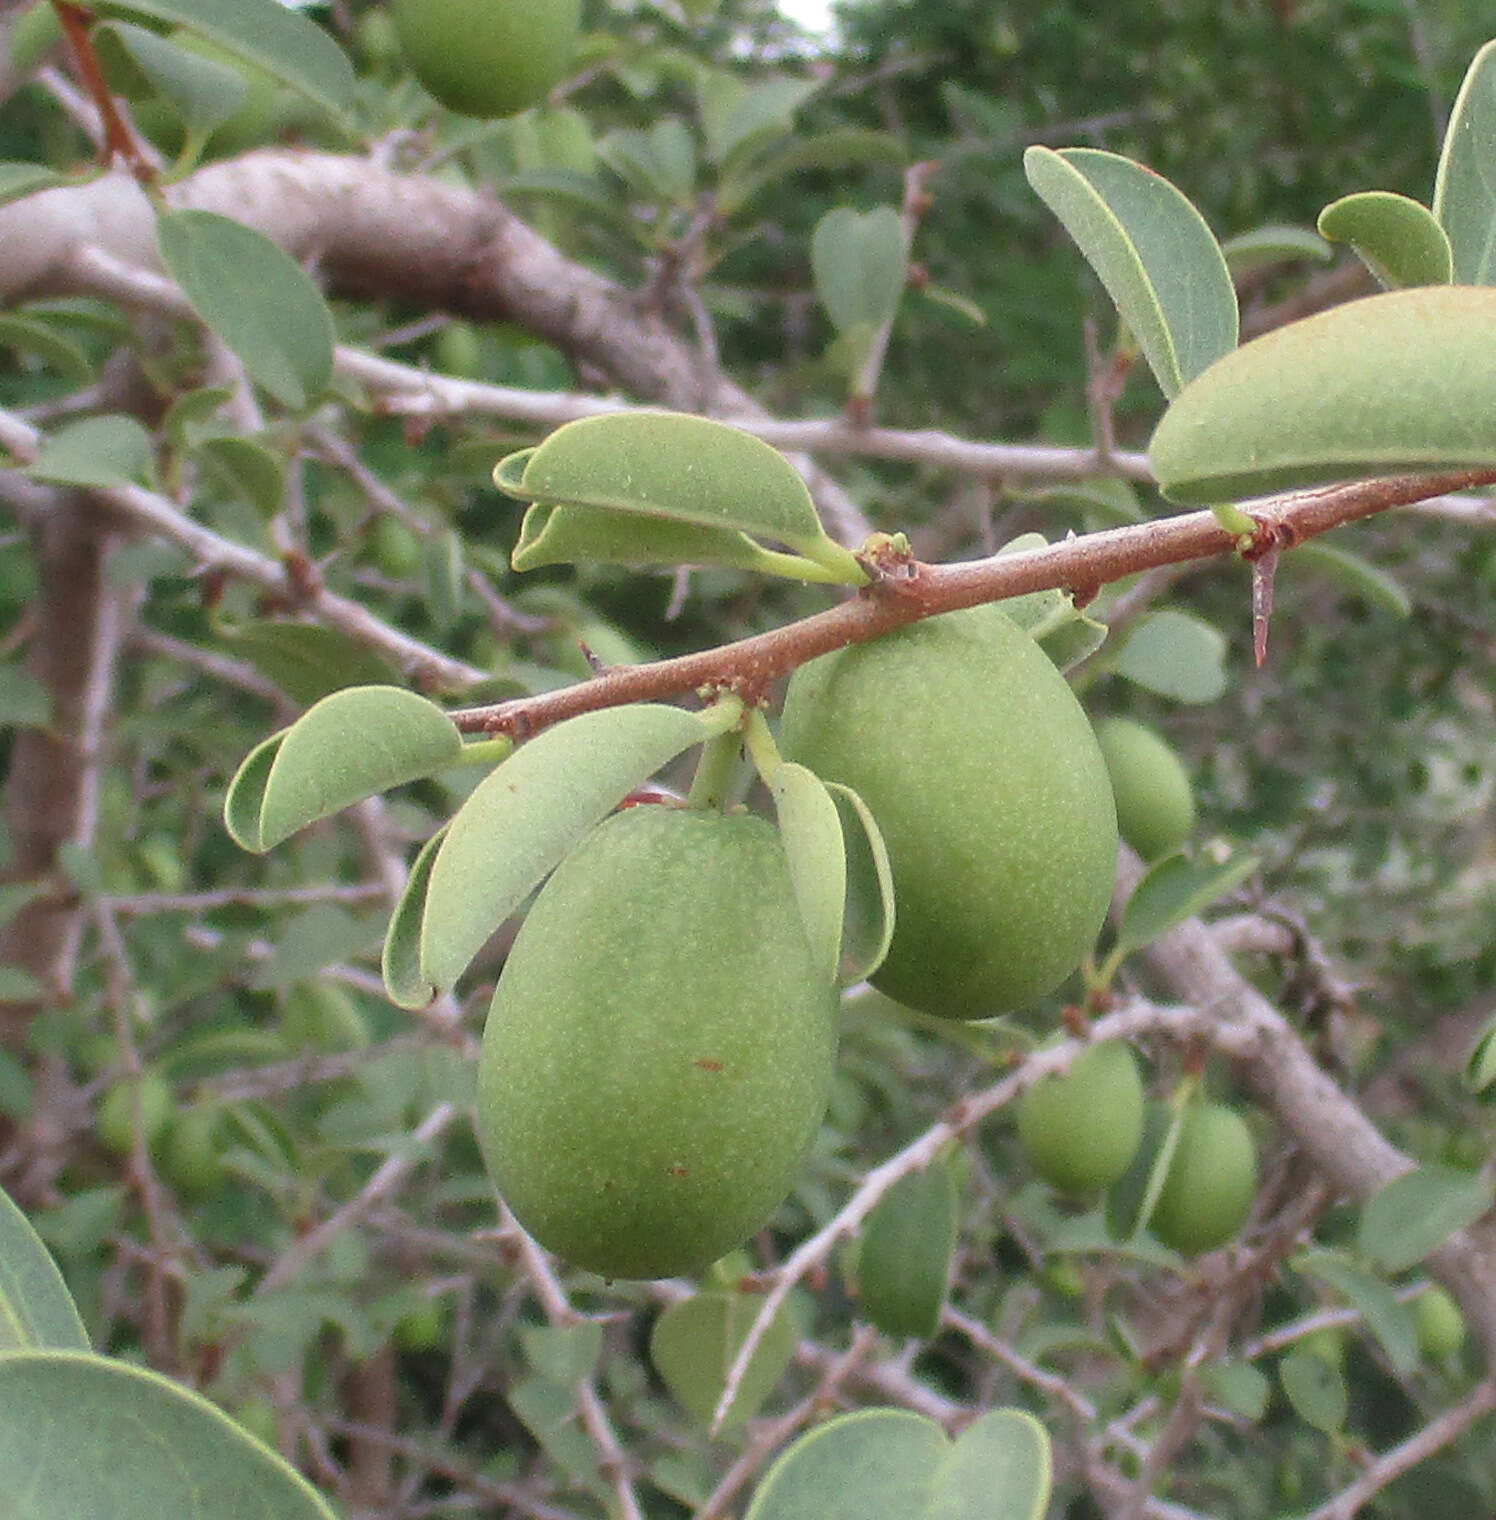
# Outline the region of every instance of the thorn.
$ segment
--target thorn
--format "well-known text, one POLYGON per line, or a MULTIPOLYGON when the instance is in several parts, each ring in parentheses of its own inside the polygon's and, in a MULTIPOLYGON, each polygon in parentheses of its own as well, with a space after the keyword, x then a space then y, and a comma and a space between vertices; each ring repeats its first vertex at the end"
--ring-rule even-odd
POLYGON ((1275 543, 1251 560, 1252 587, 1252 604, 1255 662, 1258 669, 1262 667, 1266 659, 1269 620, 1272 611, 1275 574, 1281 554, 1281 550, 1275 543))
POLYGON ((591 673, 595 677, 604 675, 609 667, 599 658, 584 640, 578 639, 577 644, 583 658, 591 673))

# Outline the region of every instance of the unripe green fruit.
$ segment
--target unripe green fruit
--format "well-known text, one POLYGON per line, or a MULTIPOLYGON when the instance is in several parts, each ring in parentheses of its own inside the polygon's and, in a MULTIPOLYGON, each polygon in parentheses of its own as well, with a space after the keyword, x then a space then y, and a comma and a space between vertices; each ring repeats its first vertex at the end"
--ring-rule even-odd
POLYGON ((479 1071, 478 1132, 493 1179, 513 1212, 542 1245, 580 1266, 617 1279, 695 1272, 740 1243, 761 1226, 788 1193, 824 1114, 835 1050, 835 992, 813 963, 776 830, 759 818, 649 805, 627 809, 609 818, 564 861, 538 896, 509 953, 488 1017, 479 1071))
POLYGON ((436 336, 434 350, 437 366, 444 373, 460 378, 472 379, 480 376, 482 368, 482 346, 478 333, 470 323, 454 321, 445 325, 436 336))
POLYGON ((164 1164, 169 1180, 183 1192, 198 1195, 210 1193, 223 1184, 228 1174, 221 1155, 221 1111, 214 1105, 199 1105, 183 1112, 172 1122, 166 1140, 164 1164))
POLYGON ((1249 1213, 1257 1188, 1257 1160, 1255 1143, 1243 1117, 1224 1105, 1200 1104, 1187 1109, 1168 1174, 1148 1226, 1160 1242, 1184 1254, 1197 1254, 1218 1248, 1236 1236, 1249 1213))
POLYGON ((429 1351, 440 1345, 446 1331, 446 1316, 442 1303, 436 1300, 426 1300, 405 1313, 395 1324, 392 1331, 392 1340, 398 1349, 409 1352, 429 1351))
POLYGON ((1143 1085, 1134 1055, 1127 1042, 1113 1039, 1084 1050, 1065 1072, 1043 1077, 1025 1092, 1018 1108, 1018 1132, 1026 1157, 1041 1178, 1063 1192, 1083 1193, 1109 1186, 1126 1172, 1142 1138, 1145 1104, 1143 1085))
POLYGON ((875 640, 839 650, 801 666, 790 683, 780 729, 784 756, 857 790, 873 811, 887 843, 894 883, 897 921, 889 954, 871 981, 890 997, 929 1014, 976 1019, 1020 1007, 1056 989, 1092 947, 1107 910, 1115 871, 1117 839, 1111 787, 1091 726, 1068 684, 1035 641, 995 606, 984 606, 925 620, 875 640))
POLYGON ((159 1073, 147 1070, 136 1080, 126 1079, 109 1088, 100 1099, 95 1117, 95 1132, 102 1145, 120 1155, 129 1154, 133 1147, 138 1112, 140 1126, 147 1148, 153 1148, 161 1138, 172 1115, 174 1103, 171 1087, 159 1073))
POLYGON ((1096 725, 1096 733, 1109 772, 1115 799, 1120 836, 1147 861, 1170 853, 1186 841, 1195 828, 1196 812, 1190 780, 1179 757, 1160 735, 1148 727, 1126 718, 1107 718, 1096 725))
POLYGON ((1431 1361, 1445 1361, 1459 1351, 1465 1339, 1466 1325, 1459 1307, 1445 1289, 1432 1284, 1415 1300, 1414 1311, 1415 1325, 1419 1347, 1425 1358, 1431 1361))
POLYGON ((456 112, 487 118, 512 115, 539 103, 567 72, 579 40, 581 0, 393 0, 390 9, 407 63, 431 95, 456 112))
POLYGON ((376 517, 369 531, 368 546, 370 555, 377 568, 385 575, 396 580, 405 579, 416 574, 423 562, 421 540, 409 526, 398 518, 386 513, 376 517))

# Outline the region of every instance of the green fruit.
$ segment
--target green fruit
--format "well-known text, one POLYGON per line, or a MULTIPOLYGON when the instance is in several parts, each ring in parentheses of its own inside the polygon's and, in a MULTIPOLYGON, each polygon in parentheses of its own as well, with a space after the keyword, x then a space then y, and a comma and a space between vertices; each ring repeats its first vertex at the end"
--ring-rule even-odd
POLYGON ((436 336, 434 350, 437 366, 442 372, 459 378, 474 379, 482 374, 482 348, 479 334, 470 323, 455 321, 446 324, 436 336))
POLYGON ((1447 1360, 1460 1350, 1466 1336, 1466 1325, 1460 1309, 1448 1292, 1438 1285, 1431 1285, 1415 1300, 1414 1313, 1418 1345, 1425 1358, 1435 1362, 1447 1360))
POLYGON ((441 1345, 446 1329, 446 1315, 441 1301, 428 1299, 403 1314, 392 1329, 392 1341, 399 1350, 410 1352, 430 1351, 441 1345))
POLYGON ((893 872, 897 916, 891 951, 871 981, 886 995, 929 1014, 982 1018, 1025 1005, 1057 988, 1092 947, 1111 899, 1117 844, 1114 806, 1106 769, 1089 722, 1067 683, 1033 639, 993 605, 928 619, 878 639, 836 651, 800 667, 790 684, 780 728, 784 755, 860 792, 882 828, 893 872))
POLYGON ((223 1184, 228 1173, 221 1155, 221 1112, 215 1105, 201 1105, 186 1110, 171 1123, 165 1146, 164 1167, 171 1182, 184 1193, 208 1194, 223 1184))
POLYGON ((407 524, 386 512, 375 519, 369 531, 368 547, 371 558, 378 569, 391 579, 402 580, 415 575, 423 563, 423 552, 420 538, 407 524))
POLYGON ((126 1079, 109 1088, 100 1099, 95 1117, 96 1134, 102 1144, 115 1153, 125 1155, 131 1153, 138 1121, 148 1149, 155 1147, 162 1137, 172 1116, 174 1105, 172 1089, 159 1073, 147 1070, 136 1080, 126 1079))
POLYGON ((835 1049, 835 989, 817 973, 799 916, 777 831, 757 817, 641 805, 611 816, 558 868, 529 911, 501 974, 486 1027, 479 1072, 478 1131, 495 1183, 520 1222, 548 1249, 609 1278, 643 1278, 697 1271, 747 1239, 788 1194, 825 1111, 835 1049))
POLYGON ((407 63, 431 95, 454 111, 484 118, 508 116, 536 105, 565 77, 579 42, 581 0, 393 0, 390 9, 407 63))
POLYGON ((1215 1249, 1235 1237, 1249 1213, 1257 1188, 1256 1146, 1244 1118, 1234 1110, 1223 1105, 1200 1104, 1187 1109, 1167 1177, 1148 1225, 1158 1241, 1184 1254, 1192 1255, 1215 1249))
POLYGON ((1190 780, 1178 756, 1159 734, 1148 727, 1128 719, 1110 717, 1097 724, 1096 733, 1109 772, 1114 793, 1119 833, 1147 861, 1169 853, 1183 844, 1195 828, 1196 812, 1190 780))
POLYGON ((1025 1092, 1018 1108, 1018 1132, 1025 1154, 1037 1174, 1061 1192, 1085 1193, 1110 1186, 1126 1172, 1142 1138, 1145 1102, 1143 1086, 1134 1054, 1127 1042, 1113 1039, 1084 1050, 1064 1073, 1044 1076, 1025 1092))

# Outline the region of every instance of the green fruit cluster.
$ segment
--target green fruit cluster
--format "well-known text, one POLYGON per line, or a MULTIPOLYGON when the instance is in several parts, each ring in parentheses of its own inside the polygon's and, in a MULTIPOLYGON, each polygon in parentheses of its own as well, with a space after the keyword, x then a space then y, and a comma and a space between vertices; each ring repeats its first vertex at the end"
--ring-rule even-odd
POLYGON ((630 808, 611 816, 563 862, 537 897, 505 962, 486 1025, 479 1074, 479 1134, 491 1173, 515 1217, 546 1247, 608 1278, 655 1277, 699 1270, 758 1230, 789 1192, 824 1114, 834 1060, 836 1000, 833 984, 817 972, 797 908, 784 851, 774 827, 753 816, 653 805, 630 808))
POLYGON ((1189 838, 1196 824, 1196 810, 1190 779, 1177 754, 1155 730, 1127 718, 1109 718, 1097 723, 1096 733, 1112 784, 1120 836, 1147 861, 1175 851, 1189 838))
POLYGON ((1057 989, 1092 947, 1111 899, 1118 837, 1111 785, 1092 727, 1067 683, 1037 643, 995 606, 983 606, 922 621, 871 642, 846 647, 802 666, 791 680, 783 712, 780 743, 786 757, 857 791, 873 812, 887 845, 895 890, 896 924, 889 955, 871 978, 874 986, 899 1002, 933 1015, 978 1019, 1025 1006, 1057 989))
POLYGON ((538 104, 565 76, 575 54, 580 34, 581 0, 392 0, 391 14, 402 51, 412 71, 433 97, 456 112, 482 118, 506 117, 538 104))

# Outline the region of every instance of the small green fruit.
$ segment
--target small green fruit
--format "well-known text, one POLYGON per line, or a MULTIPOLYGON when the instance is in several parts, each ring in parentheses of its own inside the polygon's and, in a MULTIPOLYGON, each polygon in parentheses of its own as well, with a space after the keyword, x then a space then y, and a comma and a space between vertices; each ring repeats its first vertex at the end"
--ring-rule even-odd
POLYGON ((430 1351, 441 1345, 446 1329, 446 1316, 442 1303, 433 1299, 427 1299, 404 1314, 395 1324, 392 1331, 393 1342, 398 1349, 408 1352, 430 1351))
POLYGON ((478 332, 470 323, 454 321, 445 325, 435 337, 434 354, 438 369, 457 378, 472 379, 480 377, 482 370, 482 346, 478 332))
POLYGON ((1127 1042, 1113 1039, 1084 1050, 1064 1073, 1043 1077, 1025 1092, 1018 1108, 1018 1132, 1025 1154, 1037 1174, 1061 1192, 1084 1193, 1109 1186, 1126 1172, 1141 1141, 1145 1106, 1143 1086, 1134 1054, 1127 1042))
POLYGON ((816 969, 797 909, 783 849, 775 829, 757 817, 641 805, 611 816, 564 861, 538 896, 510 951, 489 1012, 479 1070, 478 1132, 493 1179, 513 1212, 540 1243, 578 1265, 613 1278, 645 1278, 697 1271, 738 1245, 761 1226, 790 1190, 825 1110, 835 1051, 835 992, 816 969))
POLYGON ((138 1121, 148 1150, 154 1148, 161 1139, 172 1116, 174 1105, 172 1089, 159 1073, 147 1070, 136 1080, 126 1079, 109 1088, 100 1099, 95 1117, 96 1134, 103 1145, 117 1154, 126 1155, 132 1151, 138 1121))
POLYGON ((375 565, 381 573, 394 580, 404 580, 416 574, 423 564, 423 552, 420 538, 409 526, 398 518, 386 513, 378 516, 370 527, 368 541, 368 551, 375 565))
POLYGON ((882 827, 893 873, 897 922, 889 954, 871 982, 889 997, 929 1014, 976 1019, 1024 1006, 1056 989, 1092 947, 1108 908, 1115 869, 1117 838, 1111 787, 1091 726, 1068 684, 1036 642, 995 606, 983 606, 930 619, 813 660, 796 671, 789 687, 780 728, 784 756, 859 792, 882 827))
POLYGON ((1432 1362, 1446 1361, 1461 1349, 1466 1335, 1466 1325, 1459 1307, 1444 1288, 1432 1284, 1415 1300, 1414 1311, 1416 1333, 1420 1350, 1426 1359, 1432 1362))
POLYGON ((202 1195, 210 1193, 222 1185, 228 1174, 222 1158, 222 1112, 217 1106, 200 1105, 186 1110, 172 1121, 166 1140, 164 1166, 169 1180, 184 1193, 202 1195))
POLYGON ((392 0, 390 10, 407 63, 427 90, 444 105, 457 112, 483 118, 509 116, 539 103, 566 74, 579 42, 581 0, 392 0))
POLYGON ((1196 810, 1189 777, 1176 753, 1156 731, 1126 718, 1108 718, 1097 724, 1096 733, 1109 772, 1115 799, 1119 833, 1147 861, 1172 852, 1186 841, 1195 828, 1196 810))
POLYGON ((1249 1213, 1257 1189, 1257 1160, 1255 1143, 1243 1116, 1225 1105, 1200 1104, 1187 1109, 1169 1171, 1148 1226, 1158 1241, 1188 1256, 1215 1249, 1235 1237, 1249 1213))

